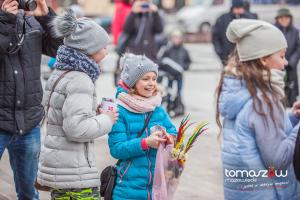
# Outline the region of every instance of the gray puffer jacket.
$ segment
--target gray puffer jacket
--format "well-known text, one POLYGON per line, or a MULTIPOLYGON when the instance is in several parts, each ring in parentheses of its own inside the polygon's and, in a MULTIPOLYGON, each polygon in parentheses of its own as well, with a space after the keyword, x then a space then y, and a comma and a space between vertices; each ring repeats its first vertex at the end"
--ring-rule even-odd
MULTIPOLYGON (((42 185, 58 189, 67 188, 76 188, 99 187, 99 174, 95 164, 95 157, 93 149, 94 145, 94 139, 110 132, 113 124, 112 120, 106 114, 96 115, 96 101, 95 86, 90 77, 85 73, 77 71, 72 71, 66 74, 64 78, 60 80, 53 92, 49 105, 48 117, 47 132, 41 152, 38 175, 37 181, 42 185)), ((43 100, 44 105, 47 105, 51 90, 55 82, 65 71, 56 69, 49 79, 46 85, 46 89, 43 100)))

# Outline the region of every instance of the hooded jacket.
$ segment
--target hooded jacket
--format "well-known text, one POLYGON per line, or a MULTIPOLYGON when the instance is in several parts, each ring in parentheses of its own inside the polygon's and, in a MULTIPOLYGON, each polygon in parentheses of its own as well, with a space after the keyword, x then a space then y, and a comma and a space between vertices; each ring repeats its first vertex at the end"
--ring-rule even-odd
MULTIPOLYGON (((218 104, 220 112, 224 120, 222 133, 223 137, 222 152, 222 158, 224 178, 224 195, 226 200, 238 200, 242 199, 253 200, 261 199, 284 200, 295 200, 300 198, 300 188, 298 182, 296 181, 292 165, 291 165, 293 157, 296 137, 299 126, 298 121, 300 120, 291 114, 287 115, 284 111, 282 106, 276 106, 277 104, 273 102, 275 121, 271 117, 267 106, 263 104, 261 109, 267 114, 265 118, 253 110, 253 101, 249 93, 244 81, 231 76, 225 76, 220 97, 218 104), (278 176, 272 172, 279 174, 286 175, 285 177, 278 176)), ((262 99, 261 92, 258 92, 258 98, 262 99)))

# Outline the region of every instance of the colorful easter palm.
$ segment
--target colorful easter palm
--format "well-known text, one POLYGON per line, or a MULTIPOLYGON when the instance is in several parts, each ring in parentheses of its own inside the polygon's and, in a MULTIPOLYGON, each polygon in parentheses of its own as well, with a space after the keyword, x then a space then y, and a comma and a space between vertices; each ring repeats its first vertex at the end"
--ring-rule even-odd
POLYGON ((180 124, 176 138, 175 144, 165 145, 160 145, 157 152, 155 170, 152 195, 152 200, 162 200, 160 199, 168 200, 172 200, 177 187, 179 182, 179 178, 182 173, 187 158, 187 154, 193 146, 201 134, 203 134, 207 129, 206 127, 208 123, 207 122, 203 122, 197 125, 194 129, 193 133, 189 138, 185 145, 184 141, 187 136, 187 131, 190 126, 195 123, 189 123, 189 115, 184 117, 180 124))

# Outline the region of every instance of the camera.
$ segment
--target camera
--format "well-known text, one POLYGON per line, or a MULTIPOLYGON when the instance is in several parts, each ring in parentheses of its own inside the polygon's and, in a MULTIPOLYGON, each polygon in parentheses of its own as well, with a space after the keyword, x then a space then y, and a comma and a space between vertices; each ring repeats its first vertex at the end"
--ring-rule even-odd
POLYGON ((141 8, 146 10, 149 9, 150 6, 149 3, 143 3, 141 6, 141 8))
POLYGON ((36 1, 34 0, 18 0, 19 6, 20 9, 24 9, 26 11, 34 11, 36 9, 37 5, 36 1))

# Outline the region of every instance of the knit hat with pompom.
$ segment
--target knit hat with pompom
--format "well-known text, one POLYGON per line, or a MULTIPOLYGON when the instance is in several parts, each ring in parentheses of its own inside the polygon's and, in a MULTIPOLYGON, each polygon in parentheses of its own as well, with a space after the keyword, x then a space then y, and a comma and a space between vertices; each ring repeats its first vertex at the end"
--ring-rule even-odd
POLYGON ((67 46, 75 49, 86 55, 92 55, 96 53, 100 50, 108 45, 109 41, 109 37, 107 33, 101 26, 96 23, 91 19, 83 17, 83 18, 76 19, 75 15, 72 10, 69 9, 65 11, 64 16, 57 16, 52 20, 52 24, 54 29, 54 33, 57 37, 64 38, 64 44, 67 46))
POLYGON ((154 62, 144 55, 137 55, 129 53, 125 53, 127 54, 123 55, 120 61, 120 66, 122 70, 121 76, 121 80, 129 87, 132 88, 141 77, 145 74, 149 72, 153 72, 157 74, 158 77, 158 65, 154 63, 154 62))

